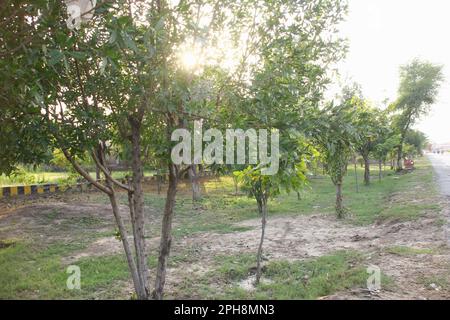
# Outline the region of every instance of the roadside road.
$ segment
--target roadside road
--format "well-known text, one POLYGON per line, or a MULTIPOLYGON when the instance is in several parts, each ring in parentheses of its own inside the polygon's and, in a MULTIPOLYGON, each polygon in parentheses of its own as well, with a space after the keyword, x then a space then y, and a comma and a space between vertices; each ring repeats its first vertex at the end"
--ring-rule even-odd
POLYGON ((446 205, 445 205, 443 214, 444 214, 447 220, 447 224, 444 228, 445 232, 445 236, 449 245, 450 245, 450 154, 436 154, 428 153, 427 156, 431 163, 434 169, 437 183, 438 183, 440 191, 445 200, 446 205))
POLYGON ((426 155, 431 162, 433 167, 436 174, 436 179, 439 186, 441 192, 443 196, 450 196, 450 154, 432 154, 430 153, 426 155))

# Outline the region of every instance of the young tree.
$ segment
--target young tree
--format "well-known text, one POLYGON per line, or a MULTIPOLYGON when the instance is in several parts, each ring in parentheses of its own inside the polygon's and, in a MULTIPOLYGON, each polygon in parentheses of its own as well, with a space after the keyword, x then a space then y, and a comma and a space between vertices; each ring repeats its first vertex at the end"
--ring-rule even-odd
POLYGON ((375 147, 373 151, 374 158, 378 160, 379 170, 379 181, 382 177, 382 166, 387 160, 390 154, 395 150, 401 138, 397 135, 392 133, 389 127, 385 126, 385 127, 381 126, 379 132, 379 136, 375 147))
MULTIPOLYGON (((236 173, 243 190, 247 192, 249 196, 255 198, 257 203, 258 211, 261 217, 261 235, 257 253, 256 279, 255 284, 259 284, 262 273, 262 263, 263 245, 265 234, 268 212, 268 203, 269 199, 276 197, 284 191, 289 193, 291 191, 298 191, 306 182, 306 167, 305 162, 297 158, 296 153, 285 149, 284 153, 280 155, 281 165, 277 173, 272 175, 264 175, 260 166, 250 166, 243 170, 236 173)), ((295 141, 289 141, 290 146, 295 145, 295 141)), ((272 150, 271 153, 279 153, 279 150, 272 150)))
POLYGON ((276 129, 280 131, 279 169, 274 175, 264 176, 260 171, 260 164, 245 169, 238 175, 245 190, 256 199, 261 218, 262 229, 257 258, 257 267, 256 282, 259 282, 261 275, 261 259, 267 216, 267 204, 269 199, 277 195, 284 189, 296 191, 304 184, 306 167, 305 160, 307 156, 301 144, 310 125, 306 115, 316 110, 323 97, 326 85, 329 81, 329 66, 344 56, 345 44, 337 35, 336 27, 343 18, 347 8, 346 3, 338 1, 317 1, 288 1, 258 2, 255 8, 254 21, 266 17, 252 33, 252 40, 247 46, 258 58, 258 65, 251 65, 245 70, 251 81, 249 86, 243 86, 243 94, 239 96, 242 102, 237 104, 244 112, 234 110, 234 115, 242 118, 246 127, 256 126, 272 130, 276 129), (289 16, 289 21, 285 20, 289 16))
POLYGON ((398 91, 398 99, 390 106, 390 110, 395 113, 394 120, 394 125, 397 131, 400 135, 400 141, 397 147, 397 170, 402 170, 403 146, 408 131, 416 122, 421 117, 429 112, 430 107, 435 103, 441 85, 443 80, 442 66, 432 64, 432 63, 415 59, 409 64, 405 65, 400 68, 400 85, 398 91))
POLYGON ((343 195, 342 191, 343 179, 347 171, 348 164, 352 156, 352 146, 351 142, 355 140, 357 136, 357 132, 352 125, 352 115, 351 111, 352 107, 349 103, 345 103, 336 106, 332 103, 322 109, 313 121, 315 126, 311 133, 325 161, 325 168, 336 188, 336 200, 335 207, 338 218, 342 218, 346 215, 346 210, 343 204, 343 195))
POLYGON ((371 106, 368 101, 354 96, 347 102, 354 106, 352 120, 352 124, 357 131, 357 135, 355 135, 354 148, 361 156, 364 162, 364 181, 365 185, 370 185, 370 156, 375 150, 377 146, 381 141, 383 133, 383 126, 386 120, 381 110, 371 106))

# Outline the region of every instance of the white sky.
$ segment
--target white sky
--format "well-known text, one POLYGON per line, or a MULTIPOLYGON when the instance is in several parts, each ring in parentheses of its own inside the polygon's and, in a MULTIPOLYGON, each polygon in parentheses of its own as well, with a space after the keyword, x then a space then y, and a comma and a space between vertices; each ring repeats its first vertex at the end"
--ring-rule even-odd
POLYGON ((406 63, 417 57, 429 60, 434 63, 443 64, 446 81, 442 88, 438 102, 433 107, 430 115, 425 118, 415 127, 427 134, 431 141, 438 143, 450 142, 450 14, 450 0, 349 0, 350 10, 347 21, 341 28, 343 35, 348 38, 350 47, 347 59, 340 67, 343 78, 348 78, 361 84, 366 97, 380 104, 385 99, 394 100, 399 82, 398 75, 399 66, 406 63))

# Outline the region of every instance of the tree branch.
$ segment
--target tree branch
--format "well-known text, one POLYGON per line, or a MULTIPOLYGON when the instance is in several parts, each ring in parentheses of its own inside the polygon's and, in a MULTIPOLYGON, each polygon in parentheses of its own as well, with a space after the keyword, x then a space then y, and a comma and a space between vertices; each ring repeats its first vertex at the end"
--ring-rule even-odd
POLYGON ((81 167, 69 153, 66 148, 62 148, 62 150, 65 156, 79 174, 85 178, 86 180, 92 184, 97 188, 103 192, 109 195, 112 195, 113 191, 109 188, 96 181, 90 174, 81 167))
POLYGON ((101 171, 104 173, 107 178, 108 179, 116 185, 125 190, 132 193, 133 191, 130 187, 113 178, 108 169, 103 166, 100 161, 98 157, 95 153, 95 151, 93 151, 92 150, 91 155, 94 161, 101 171))

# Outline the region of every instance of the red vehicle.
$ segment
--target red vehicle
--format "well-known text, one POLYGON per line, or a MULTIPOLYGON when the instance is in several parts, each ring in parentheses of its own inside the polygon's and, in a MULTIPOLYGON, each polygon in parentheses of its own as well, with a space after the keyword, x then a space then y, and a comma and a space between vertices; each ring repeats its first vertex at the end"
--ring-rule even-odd
POLYGON ((411 159, 405 159, 404 162, 404 168, 407 170, 413 170, 414 168, 414 161, 411 159))

